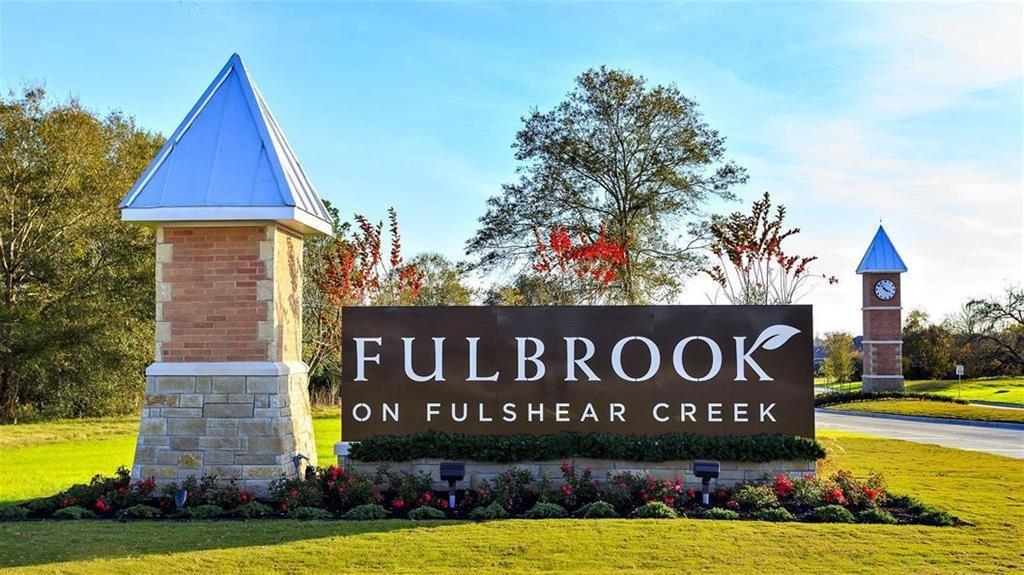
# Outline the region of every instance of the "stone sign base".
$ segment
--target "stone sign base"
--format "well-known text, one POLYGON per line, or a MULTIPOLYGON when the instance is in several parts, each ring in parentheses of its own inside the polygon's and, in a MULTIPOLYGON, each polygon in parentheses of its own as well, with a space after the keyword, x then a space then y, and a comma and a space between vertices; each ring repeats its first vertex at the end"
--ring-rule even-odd
POLYGON ((192 477, 215 475, 222 481, 235 480, 239 488, 261 495, 266 495, 270 482, 282 475, 294 476, 305 469, 306 459, 297 468, 293 460, 296 455, 304 455, 313 466, 317 462, 308 394, 306 366, 298 362, 227 362, 223 363, 155 363, 147 369, 147 383, 141 424, 132 471, 133 479, 155 477, 159 485, 192 477))
MULTIPOLYGON (((560 467, 563 462, 572 463, 579 470, 588 468, 592 470, 594 478, 600 482, 606 481, 610 474, 626 471, 648 474, 658 480, 674 480, 678 478, 688 487, 700 487, 700 480, 692 474, 692 461, 639 462, 575 458, 568 458, 564 460, 546 461, 531 461, 503 464, 466 461, 466 480, 458 484, 459 488, 473 488, 483 481, 492 480, 510 467, 524 468, 538 478, 545 474, 557 485, 562 479, 560 467)), ((777 460, 763 463, 721 461, 721 475, 712 485, 729 487, 783 474, 794 476, 816 473, 816 461, 791 461, 777 460)), ((439 464, 444 460, 431 458, 400 462, 361 462, 339 456, 339 464, 350 470, 372 475, 381 466, 387 466, 393 471, 414 473, 425 472, 431 475, 437 490, 447 490, 447 484, 439 479, 439 464)), ((343 451, 340 443, 336 448, 336 452, 343 451)))
POLYGON ((867 375, 862 375, 862 392, 904 391, 904 381, 903 377, 882 377, 867 375))

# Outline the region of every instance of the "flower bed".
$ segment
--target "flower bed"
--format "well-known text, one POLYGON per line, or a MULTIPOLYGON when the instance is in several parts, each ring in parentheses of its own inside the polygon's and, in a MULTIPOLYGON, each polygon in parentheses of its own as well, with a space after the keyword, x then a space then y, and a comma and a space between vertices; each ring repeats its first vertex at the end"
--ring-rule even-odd
POLYGON ((523 468, 511 467, 492 480, 457 493, 457 506, 449 509, 447 493, 433 491, 429 474, 394 473, 382 467, 373 477, 334 466, 310 470, 305 479, 283 478, 273 482, 270 499, 260 500, 210 476, 157 490, 152 479, 133 482, 124 468, 113 477, 96 477, 88 484, 74 486, 59 494, 18 505, 0 506, 0 520, 53 519, 186 520, 271 518, 373 520, 392 518, 419 520, 456 519, 487 520, 514 517, 537 519, 568 517, 593 518, 670 518, 681 517, 732 520, 847 522, 950 526, 963 524, 958 518, 906 496, 888 494, 881 476, 873 474, 861 480, 842 470, 825 480, 810 476, 780 475, 733 489, 718 487, 710 493, 710 506, 702 506, 700 491, 684 487, 680 480, 659 480, 651 476, 626 471, 613 474, 599 483, 590 470, 564 463, 557 482, 549 476, 536 477, 523 468), (184 505, 179 508, 174 497, 182 489, 189 491, 184 505))

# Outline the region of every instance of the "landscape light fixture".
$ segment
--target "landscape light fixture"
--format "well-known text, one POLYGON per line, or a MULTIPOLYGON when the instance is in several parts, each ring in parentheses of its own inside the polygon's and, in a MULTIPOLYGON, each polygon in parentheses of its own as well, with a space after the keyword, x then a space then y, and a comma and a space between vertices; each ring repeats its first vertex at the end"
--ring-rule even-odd
POLYGON ((702 485, 702 501, 704 506, 709 506, 709 488, 711 479, 715 479, 719 477, 720 473, 720 462, 707 460, 693 460, 693 474, 697 477, 701 479, 702 485))
MULTIPOLYGON (((308 457, 302 454, 297 454, 293 456, 292 461, 295 467, 297 476, 303 475, 300 472, 302 461, 305 460, 309 465, 310 461, 308 457)), ((310 465, 308 466, 304 477, 305 480, 310 480, 312 475, 315 473, 310 465)))
POLYGON ((465 475, 465 462, 442 462, 440 465, 440 480, 448 482, 448 488, 449 508, 454 509, 456 502, 455 497, 456 482, 464 479, 465 475))
POLYGON ((185 505, 188 499, 188 489, 179 489, 175 490, 174 497, 174 502, 176 509, 182 509, 185 505))

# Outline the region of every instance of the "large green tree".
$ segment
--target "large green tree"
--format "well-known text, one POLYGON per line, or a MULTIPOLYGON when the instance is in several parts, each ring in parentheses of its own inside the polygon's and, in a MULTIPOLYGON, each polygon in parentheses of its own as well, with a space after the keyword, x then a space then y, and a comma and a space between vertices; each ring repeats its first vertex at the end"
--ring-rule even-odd
POLYGON ((957 338, 956 361, 966 365, 968 375, 973 377, 985 375, 1015 375, 1024 374, 1024 289, 1016 286, 1008 286, 1002 296, 971 300, 964 306, 962 311, 947 322, 957 338))
POLYGON ((822 374, 831 383, 843 383, 852 381, 854 374, 854 355, 853 340, 850 334, 843 332, 831 332, 826 334, 823 345, 826 356, 822 364, 822 374))
POLYGON ((953 349, 953 336, 945 326, 932 323, 927 313, 916 309, 910 312, 904 322, 902 351, 904 376, 908 379, 936 379, 950 377, 954 372, 953 349))
POLYGON ((536 251, 536 233, 560 227, 593 243, 605 229, 611 241, 626 246, 625 263, 606 292, 608 301, 623 303, 662 301, 679 291, 682 279, 696 272, 701 256, 685 232, 687 225, 711 197, 732 198, 732 187, 747 180, 744 170, 726 159, 725 139, 705 122, 696 104, 671 85, 649 85, 642 76, 602 67, 580 74, 565 100, 546 113, 534 109, 525 119, 513 146, 518 162, 518 181, 504 185, 501 194, 490 198, 478 232, 467 243, 467 252, 478 257, 483 270, 508 269, 529 263, 536 251))
POLYGON ((416 305, 431 306, 463 306, 470 305, 474 292, 472 288, 467 285, 466 271, 462 265, 449 260, 442 255, 437 253, 428 252, 418 255, 409 262, 422 274, 422 285, 419 290, 415 301, 416 305))
POLYGON ((152 356, 153 286, 153 248, 151 231, 120 222, 117 204, 161 146, 161 137, 138 129, 131 119, 116 113, 100 118, 73 101, 49 103, 42 88, 30 88, 0 99, 0 343, 0 419, 11 422, 21 413, 41 412, 49 416, 83 416, 125 411, 134 407, 144 386, 143 369, 152 356))

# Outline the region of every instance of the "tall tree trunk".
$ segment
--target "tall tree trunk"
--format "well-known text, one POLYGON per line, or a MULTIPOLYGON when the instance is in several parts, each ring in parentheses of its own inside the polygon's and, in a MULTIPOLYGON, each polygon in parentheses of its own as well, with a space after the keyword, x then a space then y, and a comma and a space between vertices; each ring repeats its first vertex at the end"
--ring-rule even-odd
POLYGON ((17 385, 15 375, 9 365, 5 365, 0 372, 0 420, 9 423, 14 423, 16 415, 15 411, 17 395, 17 385))

